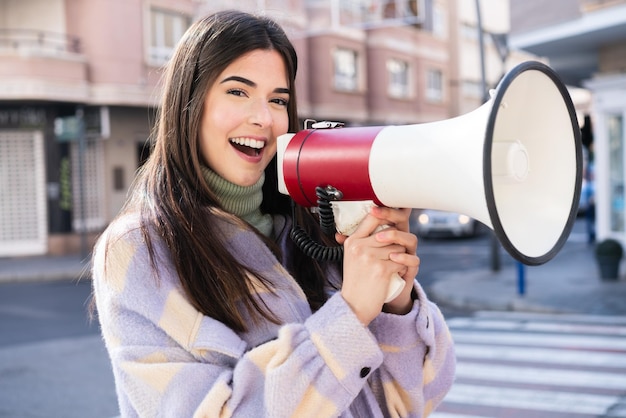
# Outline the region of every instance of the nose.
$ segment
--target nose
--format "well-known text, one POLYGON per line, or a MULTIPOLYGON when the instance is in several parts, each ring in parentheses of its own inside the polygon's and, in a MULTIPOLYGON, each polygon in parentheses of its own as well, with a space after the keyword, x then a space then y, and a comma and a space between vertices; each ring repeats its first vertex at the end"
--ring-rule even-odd
POLYGON ((257 125, 261 127, 267 127, 273 125, 273 117, 271 111, 269 107, 269 103, 263 100, 255 100, 251 105, 250 117, 249 118, 250 123, 257 125))

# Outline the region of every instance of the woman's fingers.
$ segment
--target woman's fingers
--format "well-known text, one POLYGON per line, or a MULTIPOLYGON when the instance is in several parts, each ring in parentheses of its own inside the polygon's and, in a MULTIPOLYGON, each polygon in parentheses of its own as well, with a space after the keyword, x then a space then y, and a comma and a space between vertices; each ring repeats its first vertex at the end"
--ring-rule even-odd
POLYGON ((381 312, 388 290, 392 275, 397 274, 407 282, 407 286, 388 306, 399 312, 404 311, 411 305, 410 294, 413 280, 419 268, 419 259, 416 254, 417 244, 417 237, 409 232, 409 223, 410 209, 399 209, 374 207, 359 224, 355 231, 348 237, 336 233, 336 240, 344 245, 344 278, 341 294, 363 323, 367 324, 381 312))
POLYGON ((354 232, 350 235, 351 237, 362 238, 371 236, 379 227, 386 224, 383 219, 377 217, 370 213, 363 218, 354 232))
POLYGON ((373 216, 381 220, 384 220, 387 225, 395 226, 398 229, 404 231, 409 232, 409 228, 410 224, 409 222, 412 209, 408 208, 404 208, 400 209, 385 207, 373 206, 370 212, 373 216))
POLYGON ((375 239, 382 244, 387 245, 394 244, 399 245, 405 248, 405 252, 411 254, 415 254, 417 249, 417 238, 414 234, 407 232, 402 231, 394 228, 387 228, 378 232, 374 235, 375 239))

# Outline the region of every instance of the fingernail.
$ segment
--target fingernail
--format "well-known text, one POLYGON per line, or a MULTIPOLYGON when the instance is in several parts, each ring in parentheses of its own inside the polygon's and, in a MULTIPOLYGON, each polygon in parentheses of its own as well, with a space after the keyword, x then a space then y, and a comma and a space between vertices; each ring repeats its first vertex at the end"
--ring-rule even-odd
POLYGON ((381 231, 376 234, 377 239, 381 240, 385 240, 389 239, 389 233, 385 232, 386 231, 381 231))

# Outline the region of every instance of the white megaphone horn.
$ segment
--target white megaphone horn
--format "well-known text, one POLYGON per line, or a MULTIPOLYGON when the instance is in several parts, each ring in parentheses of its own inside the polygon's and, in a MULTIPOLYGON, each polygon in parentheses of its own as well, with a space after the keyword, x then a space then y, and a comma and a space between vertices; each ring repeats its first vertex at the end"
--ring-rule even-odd
POLYGON ((576 217, 582 181, 582 152, 579 127, 572 102, 567 89, 553 70, 539 62, 529 61, 518 65, 504 76, 489 101, 470 113, 454 118, 437 122, 399 126, 381 126, 326 129, 307 129, 295 134, 285 134, 278 138, 278 168, 279 190, 301 205, 316 206, 316 187, 330 185, 341 193, 343 201, 372 201, 376 204, 389 207, 435 209, 466 214, 490 227, 505 249, 517 260, 528 265, 540 265, 552 259, 566 242, 576 217))

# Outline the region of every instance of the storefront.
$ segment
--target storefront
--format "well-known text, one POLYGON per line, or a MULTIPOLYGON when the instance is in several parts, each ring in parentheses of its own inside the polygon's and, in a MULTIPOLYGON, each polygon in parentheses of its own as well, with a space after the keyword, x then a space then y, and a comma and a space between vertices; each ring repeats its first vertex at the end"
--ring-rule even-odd
MULTIPOLYGON (((32 104, 0 106, 0 257, 21 256, 63 252, 55 248, 61 237, 100 228, 105 224, 102 208, 102 180, 103 148, 101 135, 87 136, 82 147, 73 136, 59 130, 60 121, 75 116, 76 106, 65 104, 38 105, 32 104)), ((99 107, 89 111, 86 120, 99 120, 99 107)))
POLYGON ((626 110, 626 75, 621 74, 599 76, 587 82, 585 86, 591 90, 593 99, 592 111, 594 139, 596 220, 597 236, 598 240, 610 237, 616 238, 626 246, 626 207, 624 199, 626 172, 626 136, 625 132, 626 110))

